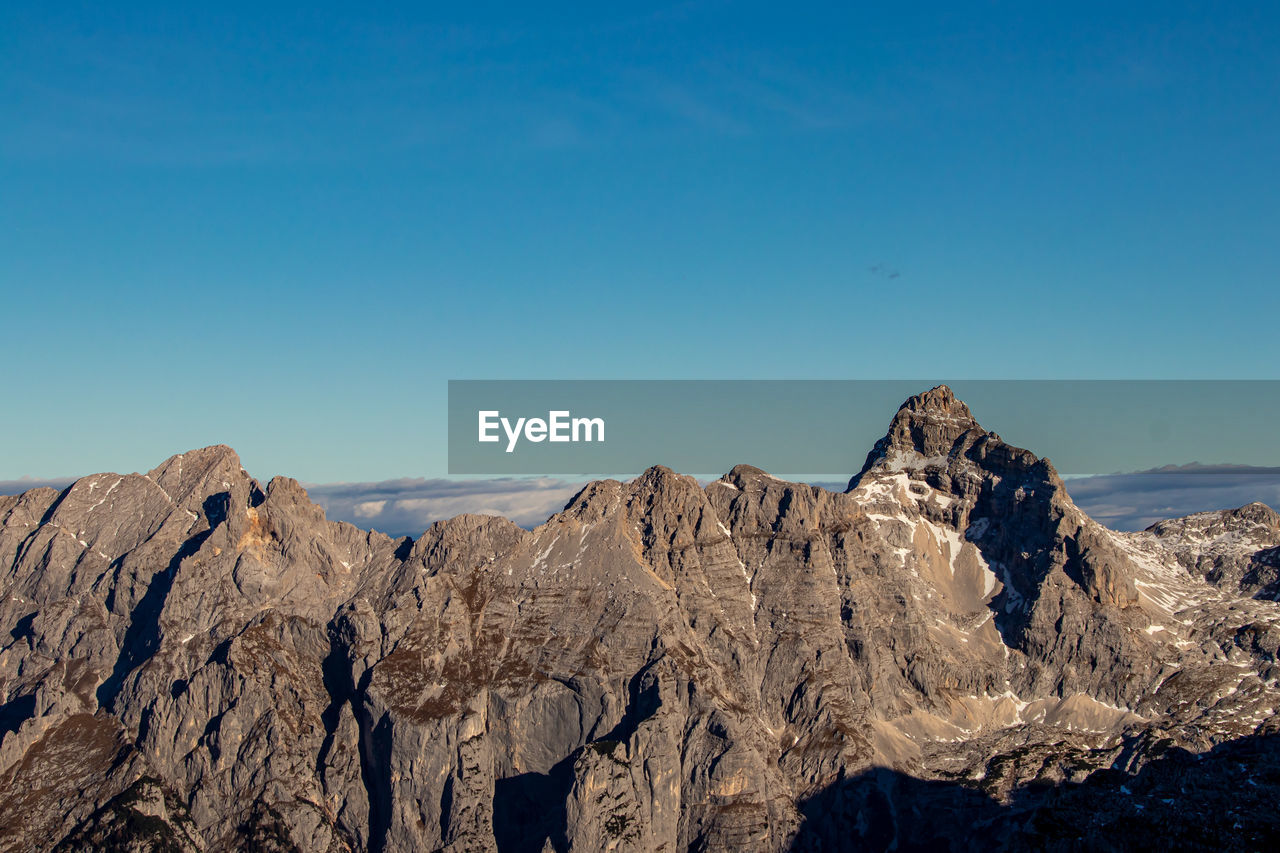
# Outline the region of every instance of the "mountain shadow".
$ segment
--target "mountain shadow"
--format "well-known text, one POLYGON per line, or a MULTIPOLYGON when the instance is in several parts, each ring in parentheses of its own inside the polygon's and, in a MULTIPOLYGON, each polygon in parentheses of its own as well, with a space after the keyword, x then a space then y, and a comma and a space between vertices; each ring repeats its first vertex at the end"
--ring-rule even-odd
POLYGON ((1280 850, 1280 815, 1274 806, 1280 789, 1280 735, 1266 734, 1226 742, 1203 754, 1194 754, 1166 740, 1151 745, 1146 763, 1134 774, 1111 768, 1097 769, 1079 783, 1030 782, 999 798, 994 786, 978 781, 921 780, 889 769, 876 769, 839 781, 801 804, 804 822, 790 849, 795 853, 843 851, 1131 851, 1280 850))

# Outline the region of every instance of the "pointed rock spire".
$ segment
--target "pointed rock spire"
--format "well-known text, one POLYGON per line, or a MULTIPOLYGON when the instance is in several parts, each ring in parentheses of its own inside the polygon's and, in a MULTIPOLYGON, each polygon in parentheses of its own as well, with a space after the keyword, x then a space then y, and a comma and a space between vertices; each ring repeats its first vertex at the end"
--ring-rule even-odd
POLYGON ((913 396, 903 403, 892 420, 886 435, 877 442, 869 453, 862 469, 851 481, 850 488, 870 469, 887 461, 891 464, 904 458, 927 459, 947 455, 957 440, 969 431, 983 431, 965 403, 959 400, 947 385, 939 385, 924 393, 913 396))

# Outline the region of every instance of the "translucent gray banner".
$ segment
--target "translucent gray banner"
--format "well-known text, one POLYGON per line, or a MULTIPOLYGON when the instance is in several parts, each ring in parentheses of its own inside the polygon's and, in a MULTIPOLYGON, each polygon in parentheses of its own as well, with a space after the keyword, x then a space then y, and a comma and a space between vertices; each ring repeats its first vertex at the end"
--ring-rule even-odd
MULTIPOLYGON (((628 475, 658 463, 694 475, 715 476, 744 461, 779 475, 833 477, 857 472, 875 441, 884 434, 896 410, 908 398, 945 381, 941 380, 453 380, 449 382, 449 474, 628 475)), ((945 380, 979 421, 1009 442, 1049 457, 1063 475, 1106 474, 1193 463, 1280 466, 1280 380, 945 380)))

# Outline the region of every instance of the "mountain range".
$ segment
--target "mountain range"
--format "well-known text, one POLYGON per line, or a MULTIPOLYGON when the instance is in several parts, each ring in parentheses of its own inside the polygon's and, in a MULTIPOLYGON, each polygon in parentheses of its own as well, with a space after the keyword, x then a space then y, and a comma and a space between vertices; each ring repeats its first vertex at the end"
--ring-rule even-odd
POLYGON ((1136 534, 1108 529, 1078 509, 1051 463, 986 431, 944 385, 904 402, 844 493, 781 480, 743 464, 708 485, 658 466, 629 482, 594 481, 533 531, 496 516, 465 515, 437 523, 415 541, 329 521, 294 479, 257 482, 225 445, 175 455, 146 474, 101 474, 0 499, 0 850, 617 851, 1272 849, 1280 842, 1280 722, 1280 517, 1263 503, 1160 522, 1136 534))

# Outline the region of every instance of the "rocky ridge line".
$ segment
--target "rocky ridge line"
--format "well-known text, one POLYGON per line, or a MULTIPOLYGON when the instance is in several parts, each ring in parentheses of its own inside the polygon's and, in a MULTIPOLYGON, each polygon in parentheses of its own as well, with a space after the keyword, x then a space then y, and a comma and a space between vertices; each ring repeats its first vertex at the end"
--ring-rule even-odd
POLYGON ((707 486, 658 466, 630 482, 596 481, 533 532, 496 517, 462 516, 435 525, 414 542, 327 521, 294 480, 277 477, 263 488, 225 446, 179 454, 145 475, 98 475, 0 500, 5 640, 0 652, 0 849, 188 850, 569 850, 880 849, 942 839, 955 848, 1071 844, 1083 832, 1119 848, 1140 842, 1149 815, 1178 820, 1157 795, 1195 776, 1178 756, 1204 754, 1201 788, 1182 803, 1188 834, 1228 822, 1237 837, 1269 838, 1269 817, 1221 800, 1214 780, 1243 759, 1268 766, 1278 695, 1274 512, 1260 505, 1169 522, 1135 535, 1107 530, 1077 509, 1052 464, 983 430, 945 386, 907 401, 844 494, 780 480, 744 464, 707 486), (988 836, 945 835, 975 810, 987 816, 988 836), (1044 815, 1089 815, 1062 827, 1044 815))

